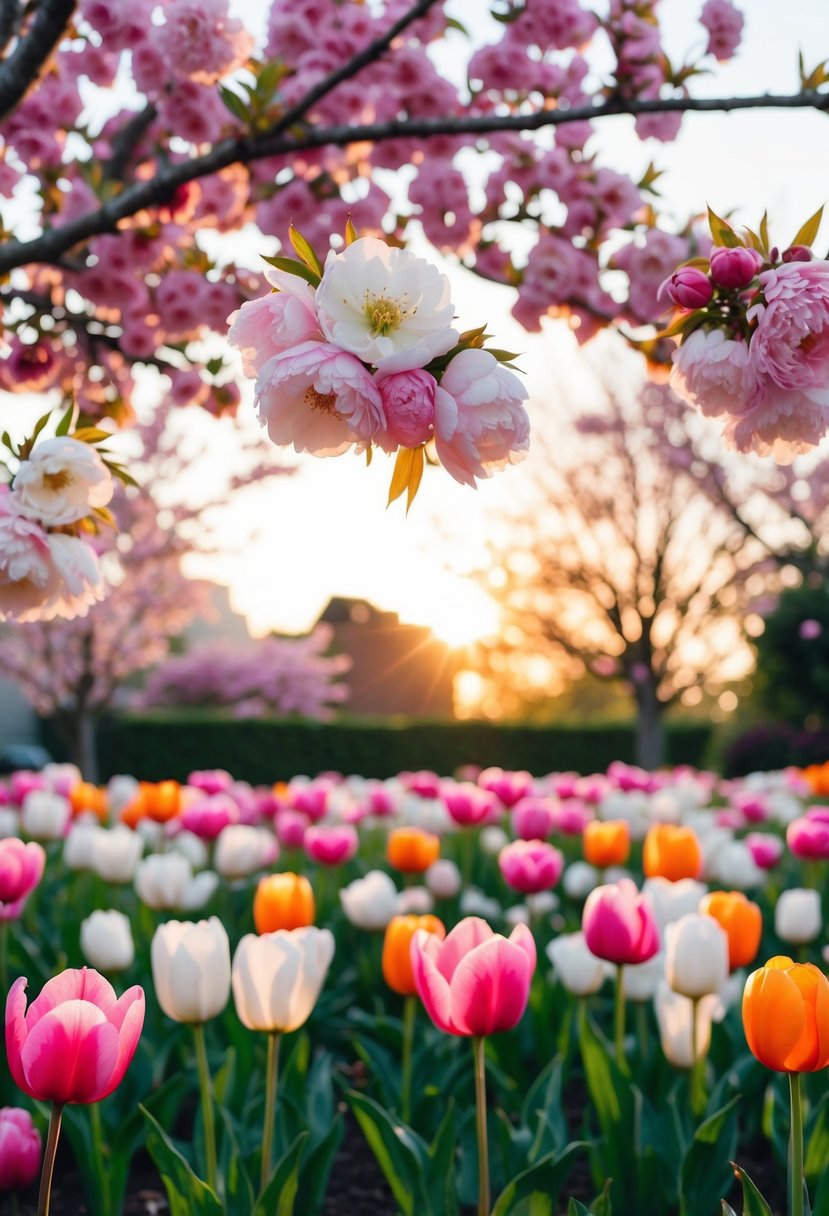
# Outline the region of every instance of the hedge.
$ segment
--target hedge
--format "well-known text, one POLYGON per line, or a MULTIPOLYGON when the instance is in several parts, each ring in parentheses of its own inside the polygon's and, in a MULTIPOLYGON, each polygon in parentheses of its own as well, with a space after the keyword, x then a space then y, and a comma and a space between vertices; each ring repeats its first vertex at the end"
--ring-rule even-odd
MULTIPOLYGON (((290 779, 293 775, 336 771, 383 778, 408 770, 430 769, 446 776, 465 763, 528 770, 536 775, 571 770, 587 773, 601 771, 615 758, 633 763, 635 754, 634 725, 532 727, 475 722, 399 722, 343 721, 332 724, 254 719, 238 720, 191 712, 115 716, 101 723, 98 750, 102 780, 116 773, 132 773, 145 780, 184 779, 193 769, 226 768, 236 777, 256 784, 290 779)), ((667 726, 668 762, 703 765, 713 730, 707 723, 678 723, 667 726)))

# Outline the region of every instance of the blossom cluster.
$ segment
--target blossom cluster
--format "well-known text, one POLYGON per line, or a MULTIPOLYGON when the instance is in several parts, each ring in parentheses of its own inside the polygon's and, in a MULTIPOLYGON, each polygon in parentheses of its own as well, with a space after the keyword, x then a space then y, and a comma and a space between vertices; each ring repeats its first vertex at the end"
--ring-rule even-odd
POLYGON ((425 445, 433 444, 437 459, 459 483, 475 486, 476 480, 523 458, 529 446, 529 419, 522 403, 528 394, 514 373, 504 366, 513 357, 507 352, 485 350, 483 330, 460 335, 453 327, 454 312, 448 279, 426 260, 374 237, 352 238, 342 253, 329 252, 324 267, 298 232, 291 235, 302 262, 278 258, 265 275, 276 291, 245 304, 230 319, 230 342, 240 350, 245 373, 255 378, 255 401, 261 422, 274 442, 319 456, 336 456, 349 449, 369 453, 373 445, 399 454, 389 500, 407 488, 410 505, 422 477, 425 445))
POLYGON ((706 415, 724 417, 726 437, 741 451, 753 451, 787 461, 818 444, 829 428, 829 262, 815 257, 810 249, 820 224, 822 209, 803 226, 787 249, 769 248, 765 219, 758 234, 749 231, 742 240, 726 222, 711 214, 711 229, 715 244, 707 259, 697 258, 675 270, 663 287, 679 315, 668 332, 681 336, 681 343, 673 355, 672 388, 706 415))
MULTIPOLYGON (((16 455, 20 457, 10 485, 0 485, 0 620, 30 621, 83 616, 101 595, 101 577, 93 544, 82 538, 84 527, 93 527, 92 518, 110 520, 106 508, 113 495, 113 478, 107 465, 91 443, 62 433, 53 437, 28 441, 16 455)), ((92 432, 91 439, 103 437, 103 433, 92 432)))

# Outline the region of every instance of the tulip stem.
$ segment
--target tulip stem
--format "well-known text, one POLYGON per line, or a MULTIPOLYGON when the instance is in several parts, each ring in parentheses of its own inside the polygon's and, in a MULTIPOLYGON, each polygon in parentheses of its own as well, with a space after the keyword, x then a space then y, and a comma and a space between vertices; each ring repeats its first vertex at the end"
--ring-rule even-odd
POLYGON ((408 1123, 411 1117, 412 1059, 414 1032, 417 1003, 415 996, 409 995, 404 999, 402 1054, 402 1080, 401 1095, 402 1117, 404 1123, 408 1123))
POLYGON ((193 1026, 200 1086, 208 1185, 216 1192, 218 1175, 215 1126, 211 1084, 203 1023, 195 1023, 193 1026))
POLYGON ((691 1017, 691 1056, 692 1062, 690 1076, 689 1092, 691 1113, 696 1117, 701 1116, 705 1106, 704 1080, 703 1073, 704 1064, 700 1054, 698 1013, 699 1007, 699 998, 690 998, 692 1006, 691 1017))
POLYGON ((627 1063, 624 1050, 625 1022, 625 1001, 623 981, 624 964, 617 964, 614 1018, 614 1032, 615 1054, 617 1065, 622 1072, 627 1074, 627 1063))
POLYGON ((9 986, 8 976, 9 932, 9 921, 0 922, 0 990, 4 995, 4 1000, 9 986))
POLYGON ((649 1038, 648 1015, 646 1004, 642 1001, 637 1001, 634 1006, 635 1012, 634 1016, 635 1018, 636 1036, 639 1046, 640 1055, 643 1060, 647 1059, 649 1051, 649 1038))
POLYGON ((94 1162, 95 1169, 101 1202, 101 1210, 104 1216, 110 1216, 111 1203, 110 1198, 109 1175, 104 1159, 104 1152, 102 1126, 99 1103, 95 1102, 90 1105, 90 1117, 94 1162))
POLYGON ((481 1036, 475 1036, 472 1041, 474 1062, 476 1102, 476 1120, 478 1151, 478 1216, 490 1216, 490 1188, 488 1154, 485 1063, 485 1039, 481 1036))
POLYGON ((270 1031, 268 1035, 267 1045, 266 1088, 262 1146, 261 1172, 260 1174, 261 1190, 264 1191, 271 1174, 273 1135, 277 1102, 280 1047, 282 1035, 279 1031, 270 1031))
POLYGON ((791 1123, 789 1153, 789 1185, 790 1197, 789 1216, 804 1216, 804 1168, 803 1145, 803 1124, 801 1094, 801 1075, 795 1072, 789 1074, 791 1109, 791 1123))
POLYGON ((52 1184, 57 1146, 61 1127, 63 1104, 52 1102, 46 1147, 44 1152, 38 1201, 37 1216, 49 1216, 52 1184))

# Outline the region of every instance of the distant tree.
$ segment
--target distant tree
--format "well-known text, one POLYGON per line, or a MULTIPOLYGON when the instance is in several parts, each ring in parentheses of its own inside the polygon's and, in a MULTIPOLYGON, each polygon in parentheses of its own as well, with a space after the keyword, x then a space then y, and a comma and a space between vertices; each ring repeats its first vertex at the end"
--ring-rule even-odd
POLYGON ((780 595, 774 608, 765 618, 765 628, 755 642, 757 654, 756 698, 760 708, 777 720, 812 729, 829 726, 829 585, 814 571, 799 587, 785 589, 780 595))

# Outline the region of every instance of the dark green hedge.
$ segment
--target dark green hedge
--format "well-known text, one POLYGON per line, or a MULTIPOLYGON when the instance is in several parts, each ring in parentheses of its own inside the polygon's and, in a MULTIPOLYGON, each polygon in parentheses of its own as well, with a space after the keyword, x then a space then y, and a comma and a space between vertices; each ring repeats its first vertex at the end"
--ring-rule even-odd
MULTIPOLYGON (((601 771, 614 759, 634 761, 634 733, 632 725, 585 727, 540 727, 497 725, 484 722, 428 722, 382 723, 347 721, 331 724, 258 720, 238 720, 181 712, 111 718, 101 724, 98 748, 102 780, 116 773, 132 773, 143 779, 184 778, 194 769, 221 767, 253 783, 268 783, 301 774, 313 775, 328 770, 379 777, 426 768, 448 775, 463 763, 528 770, 538 776, 556 770, 601 771)), ((703 724, 676 724, 668 727, 668 758, 671 763, 703 764, 711 736, 711 726, 703 724)))

